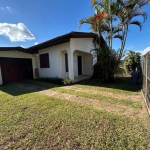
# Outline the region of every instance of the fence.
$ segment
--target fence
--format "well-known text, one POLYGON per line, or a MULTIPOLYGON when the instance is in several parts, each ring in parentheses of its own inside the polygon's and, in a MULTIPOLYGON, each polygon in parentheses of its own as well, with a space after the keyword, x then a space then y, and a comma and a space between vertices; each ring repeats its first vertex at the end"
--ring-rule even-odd
POLYGON ((145 98, 148 110, 150 113, 150 51, 148 51, 142 58, 142 63, 143 61, 142 65, 143 73, 143 87, 142 88, 143 94, 145 98))

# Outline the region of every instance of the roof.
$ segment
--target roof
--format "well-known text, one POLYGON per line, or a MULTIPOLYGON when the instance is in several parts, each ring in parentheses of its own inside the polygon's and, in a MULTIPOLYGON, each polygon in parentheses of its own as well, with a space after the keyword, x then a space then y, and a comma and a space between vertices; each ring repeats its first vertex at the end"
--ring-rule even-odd
POLYGON ((28 50, 22 47, 0 47, 0 51, 14 51, 14 50, 23 52, 28 53, 29 53, 28 50))
POLYGON ((95 38, 96 36, 97 35, 93 33, 81 32, 70 32, 70 33, 60 36, 57 37, 42 43, 36 45, 29 48, 27 49, 32 53, 37 53, 38 50, 53 46, 64 43, 69 42, 71 38, 95 38))
POLYGON ((150 52, 150 47, 147 47, 142 53, 142 55, 145 55, 150 52))
MULTIPOLYGON (((57 37, 52 39, 39 44, 33 46, 28 48, 18 47, 0 47, 0 51, 4 51, 5 50, 9 51, 16 50, 21 51, 27 53, 34 54, 38 53, 38 49, 39 50, 49 47, 64 43, 69 42, 71 38, 95 38, 96 40, 97 34, 93 33, 83 32, 70 32, 70 33, 60 36, 57 37)), ((102 38, 101 37, 102 43, 105 43, 104 39, 102 38)))

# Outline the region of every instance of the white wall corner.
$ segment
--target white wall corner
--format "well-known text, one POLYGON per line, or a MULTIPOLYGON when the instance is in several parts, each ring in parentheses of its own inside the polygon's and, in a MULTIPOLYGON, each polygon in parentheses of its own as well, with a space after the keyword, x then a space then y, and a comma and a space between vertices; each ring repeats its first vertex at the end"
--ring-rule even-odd
POLYGON ((33 75, 34 80, 36 77, 35 72, 35 68, 37 68, 36 65, 35 61, 35 57, 32 57, 32 63, 33 75))
POLYGON ((73 82, 74 80, 74 66, 73 57, 73 53, 75 49, 74 48, 74 40, 72 39, 70 39, 70 50, 68 50, 68 58, 69 72, 69 77, 73 82))

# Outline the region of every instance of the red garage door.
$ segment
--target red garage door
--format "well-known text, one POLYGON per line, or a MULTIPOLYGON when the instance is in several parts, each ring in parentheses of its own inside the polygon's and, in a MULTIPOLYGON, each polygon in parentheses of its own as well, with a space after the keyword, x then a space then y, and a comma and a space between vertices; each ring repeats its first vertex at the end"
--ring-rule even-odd
POLYGON ((2 75, 2 79, 4 84, 7 83, 13 82, 25 79, 33 79, 32 61, 31 59, 14 58, 0 58, 1 71, 2 75))

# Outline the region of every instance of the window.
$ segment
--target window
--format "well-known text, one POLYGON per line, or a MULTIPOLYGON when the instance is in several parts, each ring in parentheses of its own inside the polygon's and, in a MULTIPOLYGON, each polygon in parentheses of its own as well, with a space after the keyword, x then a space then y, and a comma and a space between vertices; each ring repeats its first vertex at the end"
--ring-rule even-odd
POLYGON ((49 54, 47 53, 45 54, 41 54, 40 57, 40 68, 50 68, 49 58, 49 54))
POLYGON ((68 56, 69 55, 65 54, 65 67, 67 73, 68 71, 68 56))

